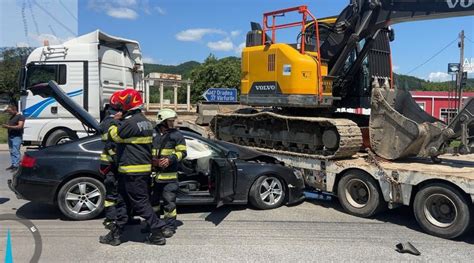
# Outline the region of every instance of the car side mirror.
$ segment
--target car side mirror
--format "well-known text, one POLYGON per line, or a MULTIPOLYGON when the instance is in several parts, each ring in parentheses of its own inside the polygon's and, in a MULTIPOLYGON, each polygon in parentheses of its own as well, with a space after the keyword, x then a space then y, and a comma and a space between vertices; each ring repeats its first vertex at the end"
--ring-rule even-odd
POLYGON ((226 157, 231 159, 235 159, 239 157, 239 154, 237 152, 233 151, 229 151, 228 153, 227 151, 226 157))

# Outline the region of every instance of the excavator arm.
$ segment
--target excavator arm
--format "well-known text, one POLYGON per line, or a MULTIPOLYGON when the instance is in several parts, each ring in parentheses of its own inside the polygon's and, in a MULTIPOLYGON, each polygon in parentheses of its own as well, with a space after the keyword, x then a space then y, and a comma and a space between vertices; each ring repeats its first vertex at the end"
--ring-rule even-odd
MULTIPOLYGON (((338 17, 326 39, 322 39, 322 44, 320 49, 322 58, 329 61, 329 75, 336 77, 334 85, 335 93, 343 97, 347 94, 347 90, 350 89, 356 74, 358 73, 364 59, 374 46, 376 40, 380 33, 387 31, 390 25, 405 22, 474 15, 474 1, 467 0, 356 0, 351 0, 350 4, 344 9, 338 17), (347 69, 345 63, 354 50, 358 50, 356 61, 347 69)), ((392 78, 389 74, 381 76, 392 78)), ((382 33, 379 37, 386 37, 382 33)))

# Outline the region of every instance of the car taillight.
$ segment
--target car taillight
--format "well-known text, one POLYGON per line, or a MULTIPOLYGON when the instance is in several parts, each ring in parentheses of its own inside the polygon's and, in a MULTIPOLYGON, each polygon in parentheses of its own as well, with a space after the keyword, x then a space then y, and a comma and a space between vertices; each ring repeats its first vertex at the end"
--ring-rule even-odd
POLYGON ((34 167, 35 163, 36 163, 36 159, 30 156, 26 155, 24 155, 23 159, 22 157, 21 166, 23 167, 30 168, 34 167))

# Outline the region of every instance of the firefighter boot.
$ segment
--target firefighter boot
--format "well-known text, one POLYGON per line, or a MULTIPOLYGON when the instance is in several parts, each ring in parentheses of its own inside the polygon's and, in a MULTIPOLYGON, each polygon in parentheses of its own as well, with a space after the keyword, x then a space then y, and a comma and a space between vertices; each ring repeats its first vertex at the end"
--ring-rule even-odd
POLYGON ((147 244, 158 245, 164 245, 166 244, 166 240, 164 236, 163 237, 162 229, 158 228, 159 229, 153 229, 152 228, 151 233, 148 237, 146 242, 147 244))
POLYGON ((175 230, 170 227, 164 227, 162 231, 164 237, 166 238, 170 238, 175 234, 175 230))
POLYGON ((113 224, 109 233, 103 236, 100 236, 99 238, 99 242, 103 244, 108 244, 113 246, 117 246, 121 244, 121 240, 120 239, 122 232, 122 231, 117 225, 113 224))

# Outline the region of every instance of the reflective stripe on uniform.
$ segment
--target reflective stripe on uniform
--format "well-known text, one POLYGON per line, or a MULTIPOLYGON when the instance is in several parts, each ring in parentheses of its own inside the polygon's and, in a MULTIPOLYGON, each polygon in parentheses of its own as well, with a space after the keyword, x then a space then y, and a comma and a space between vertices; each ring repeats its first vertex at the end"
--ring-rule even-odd
POLYGON ((105 133, 101 135, 101 140, 103 141, 107 141, 108 139, 108 135, 109 134, 105 133))
POLYGON ((138 173, 147 172, 151 172, 151 164, 143 164, 141 165, 133 165, 119 166, 118 171, 121 173, 138 173))
POLYGON ((161 155, 163 156, 167 156, 171 155, 175 153, 175 150, 173 149, 162 149, 161 151, 161 155))
POLYGON ((178 157, 177 158, 179 162, 182 158, 183 156, 183 153, 181 152, 177 152, 174 154, 178 157))
POLYGON ((186 145, 180 144, 178 146, 177 144, 175 148, 176 150, 177 151, 185 151, 187 150, 186 145))
POLYGON ((157 174, 159 175, 155 177, 155 179, 156 181, 161 180, 170 180, 177 179, 177 172, 170 172, 168 173, 163 173, 157 174))
POLYGON ((104 203, 104 207, 108 207, 116 205, 116 202, 115 201, 111 201, 105 200, 104 203))
POLYGON ((157 149, 152 149, 152 155, 156 156, 157 154, 157 149))
POLYGON ((161 208, 160 205, 156 205, 158 206, 154 206, 152 207, 154 212, 157 213, 159 212, 161 208))
POLYGON ((109 149, 108 152, 109 155, 115 155, 116 153, 113 149, 109 149))
POLYGON ((113 161, 112 157, 108 156, 110 155, 105 154, 101 154, 100 157, 100 161, 108 162, 112 162, 113 161))
POLYGON ((152 136, 141 137, 121 138, 118 134, 118 130, 117 126, 111 126, 109 129, 109 134, 112 140, 119 143, 138 144, 151 144, 153 139, 152 136))
POLYGON ((164 211, 164 218, 173 218, 177 217, 177 211, 175 208, 173 211, 169 212, 164 211))

